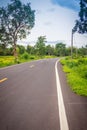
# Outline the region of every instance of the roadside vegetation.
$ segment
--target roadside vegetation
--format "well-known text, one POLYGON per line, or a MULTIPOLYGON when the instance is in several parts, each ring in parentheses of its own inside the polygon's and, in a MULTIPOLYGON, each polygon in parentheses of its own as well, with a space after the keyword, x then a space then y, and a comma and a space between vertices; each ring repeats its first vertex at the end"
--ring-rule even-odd
MULTIPOLYGON (((65 47, 67 46, 63 43, 58 43, 54 46, 50 45, 46 45, 46 36, 42 36, 38 37, 38 38, 36 42, 33 46, 29 45, 26 46, 26 47, 22 45, 17 45, 17 49, 16 47, 17 53, 17 57, 16 61, 14 55, 13 50, 15 49, 11 46, 7 46, 4 44, 0 44, 0 67, 3 67, 15 64, 19 64, 25 62, 29 62, 29 61, 41 59, 46 58, 50 58, 61 57, 70 56, 71 54, 71 47, 65 47)), ((77 57, 77 59, 80 55, 80 57, 82 56, 83 58, 86 54, 87 56, 87 44, 86 46, 78 48, 73 47, 73 53, 74 57, 77 57)))
POLYGON ((69 84, 72 90, 77 94, 83 96, 87 96, 87 57, 82 58, 82 57, 72 59, 68 57, 68 58, 63 59, 62 58, 61 63, 63 66, 64 73, 65 71, 67 76, 67 81, 69 84))
POLYGON ((32 60, 36 60, 40 58, 37 57, 28 55, 24 54, 26 55, 21 55, 16 63, 15 60, 14 56, 0 56, 0 68, 2 67, 11 66, 9 65, 19 64, 25 62, 31 61, 32 60))
POLYGON ((24 54, 20 56, 19 55, 18 61, 15 62, 15 60, 14 56, 0 56, 0 68, 13 65, 22 63, 26 62, 30 62, 30 61, 42 59, 47 58, 53 58, 56 56, 43 56, 39 57, 41 56, 30 55, 26 53, 24 54))

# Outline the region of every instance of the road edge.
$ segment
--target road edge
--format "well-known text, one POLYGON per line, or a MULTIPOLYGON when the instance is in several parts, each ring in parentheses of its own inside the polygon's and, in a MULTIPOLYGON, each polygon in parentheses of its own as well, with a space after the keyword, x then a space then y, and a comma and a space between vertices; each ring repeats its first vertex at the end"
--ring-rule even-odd
POLYGON ((60 130, 69 130, 69 128, 67 118, 64 104, 63 97, 62 93, 61 86, 59 78, 58 70, 57 65, 60 60, 61 59, 58 59, 55 64, 55 69, 56 79, 57 93, 58 97, 57 95, 58 101, 59 114, 60 124, 60 130))

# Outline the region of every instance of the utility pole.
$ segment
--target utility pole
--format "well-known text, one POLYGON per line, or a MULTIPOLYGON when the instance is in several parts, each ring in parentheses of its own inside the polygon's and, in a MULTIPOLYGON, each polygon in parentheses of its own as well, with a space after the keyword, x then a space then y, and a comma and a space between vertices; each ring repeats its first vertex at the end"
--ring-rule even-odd
POLYGON ((73 33, 74 35, 73 30, 72 28, 71 37, 71 60, 73 57, 73 33))

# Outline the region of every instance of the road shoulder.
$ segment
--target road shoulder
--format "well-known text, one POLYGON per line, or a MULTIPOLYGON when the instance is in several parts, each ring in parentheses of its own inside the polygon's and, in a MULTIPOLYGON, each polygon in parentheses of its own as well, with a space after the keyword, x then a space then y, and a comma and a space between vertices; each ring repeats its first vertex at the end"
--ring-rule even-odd
POLYGON ((87 98, 85 97, 84 97, 77 95, 73 92, 72 91, 68 84, 67 85, 66 75, 62 70, 62 66, 59 62, 58 64, 59 75, 61 86, 61 87, 63 95, 64 102, 66 111, 67 118, 70 130, 85 130, 87 127, 87 108, 86 110, 87 106, 87 98))

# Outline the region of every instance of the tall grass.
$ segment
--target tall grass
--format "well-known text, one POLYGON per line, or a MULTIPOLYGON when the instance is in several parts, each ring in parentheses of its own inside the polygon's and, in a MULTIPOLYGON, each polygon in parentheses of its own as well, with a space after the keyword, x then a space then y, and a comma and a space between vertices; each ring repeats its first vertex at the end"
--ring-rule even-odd
POLYGON ((19 56, 17 62, 15 62, 15 58, 12 56, 0 56, 0 68, 3 67, 12 65, 21 63, 25 62, 29 62, 29 61, 41 59, 48 58, 54 58, 54 56, 41 56, 35 55, 31 55, 26 52, 24 54, 20 55, 19 56))
POLYGON ((15 58, 12 56, 0 56, 0 68, 3 67, 12 65, 21 63, 26 62, 33 60, 39 59, 40 58, 36 56, 32 56, 26 53, 22 54, 24 55, 20 55, 17 61, 18 62, 15 62, 15 58))
POLYGON ((64 72, 68 73, 67 74, 67 80, 70 85, 70 86, 74 92, 78 94, 83 96, 87 96, 87 58, 72 59, 72 60, 69 58, 65 59, 62 59, 61 62, 62 63, 64 72))
POLYGON ((13 56, 0 56, 0 67, 3 67, 15 64, 15 60, 13 56))

